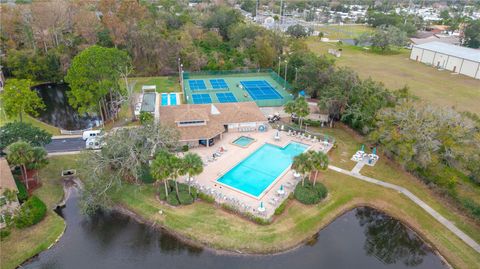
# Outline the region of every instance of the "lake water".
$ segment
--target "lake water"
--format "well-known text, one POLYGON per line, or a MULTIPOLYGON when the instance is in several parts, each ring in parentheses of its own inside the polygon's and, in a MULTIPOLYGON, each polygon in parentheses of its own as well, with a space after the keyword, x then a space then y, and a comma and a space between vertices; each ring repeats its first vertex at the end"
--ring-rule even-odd
POLYGON ((318 233, 310 242, 292 251, 278 255, 248 256, 218 255, 212 251, 190 246, 163 232, 138 223, 131 218, 118 214, 100 214, 92 218, 88 218, 79 214, 76 195, 68 200, 66 207, 58 211, 66 220, 68 228, 58 244, 24 264, 23 268, 61 269, 94 268, 116 269, 131 268, 226 268, 230 269, 239 268, 270 268, 274 269, 285 268, 367 268, 371 269, 382 268, 447 268, 431 250, 416 234, 401 223, 382 213, 370 208, 358 208, 344 214, 318 233))
POLYGON ((100 119, 99 118, 86 115, 80 115, 68 102, 67 92, 69 89, 67 84, 62 84, 49 83, 38 85, 32 88, 37 91, 39 95, 42 99, 46 106, 46 110, 40 111, 38 119, 51 125, 67 130, 80 130, 95 126, 95 121, 100 119))

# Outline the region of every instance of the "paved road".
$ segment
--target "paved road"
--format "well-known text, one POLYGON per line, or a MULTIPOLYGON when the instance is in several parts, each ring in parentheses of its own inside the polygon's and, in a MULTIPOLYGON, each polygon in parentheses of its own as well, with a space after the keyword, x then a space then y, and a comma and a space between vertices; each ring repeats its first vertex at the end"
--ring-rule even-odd
POLYGON ((457 236, 468 245, 478 252, 480 253, 480 245, 474 240, 458 228, 455 225, 455 224, 445 218, 415 195, 405 188, 389 183, 362 175, 358 172, 354 172, 342 169, 341 168, 329 165, 329 169, 354 177, 361 180, 382 186, 391 189, 395 190, 403 194, 423 209, 444 226, 457 236))
POLYGON ((76 151, 80 151, 85 149, 85 141, 80 137, 77 137, 73 138, 54 138, 51 143, 46 145, 45 147, 48 153, 72 152, 76 151))

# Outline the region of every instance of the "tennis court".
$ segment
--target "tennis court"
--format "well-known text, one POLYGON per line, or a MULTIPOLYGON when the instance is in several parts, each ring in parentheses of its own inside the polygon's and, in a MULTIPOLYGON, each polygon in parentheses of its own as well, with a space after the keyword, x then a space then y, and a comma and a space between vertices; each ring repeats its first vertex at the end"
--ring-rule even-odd
POLYGON ((212 103, 212 101, 209 94, 192 94, 193 103, 196 104, 208 104, 212 103))
POLYGON ((237 102, 237 100, 233 94, 234 93, 227 92, 225 93, 216 93, 217 98, 220 103, 226 103, 233 102, 237 102))
POLYGON ((187 103, 194 104, 240 102, 255 101, 259 107, 280 106, 293 99, 293 95, 290 92, 291 86, 271 69, 257 69, 255 70, 212 71, 184 72, 183 77, 183 85, 184 95, 187 103))
POLYGON ((258 80, 256 81, 242 81, 240 82, 242 85, 251 96, 254 100, 278 99, 282 99, 282 97, 269 83, 264 80, 258 80))
POLYGON ((200 90, 205 90, 207 89, 205 84, 203 80, 189 80, 188 82, 191 90, 193 91, 200 90))

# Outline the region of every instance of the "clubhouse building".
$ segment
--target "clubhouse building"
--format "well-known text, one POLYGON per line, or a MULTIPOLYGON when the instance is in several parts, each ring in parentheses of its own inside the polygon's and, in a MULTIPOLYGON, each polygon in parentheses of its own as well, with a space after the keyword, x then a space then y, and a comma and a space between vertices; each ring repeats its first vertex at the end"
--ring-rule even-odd
POLYGON ((183 144, 192 147, 204 146, 209 147, 222 139, 224 133, 231 132, 241 132, 266 131, 267 127, 267 119, 255 102, 237 102, 235 103, 195 104, 184 104, 173 106, 159 106, 159 121, 161 125, 173 126, 179 131, 180 135, 179 141, 183 144))

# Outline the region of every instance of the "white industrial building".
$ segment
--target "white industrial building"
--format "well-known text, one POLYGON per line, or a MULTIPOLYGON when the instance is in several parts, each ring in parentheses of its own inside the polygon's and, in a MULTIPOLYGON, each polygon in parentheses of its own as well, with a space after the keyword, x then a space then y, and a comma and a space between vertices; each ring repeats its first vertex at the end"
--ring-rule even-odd
POLYGON ((410 59, 417 61, 439 68, 444 69, 478 79, 480 79, 480 50, 473 49, 444 43, 435 41, 418 45, 414 45, 411 52, 410 59))

